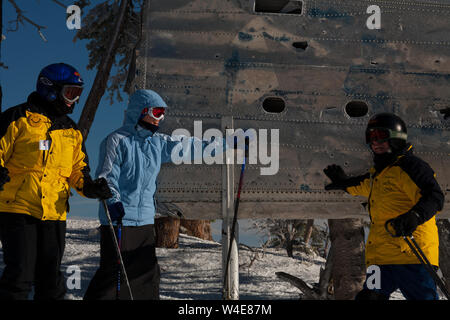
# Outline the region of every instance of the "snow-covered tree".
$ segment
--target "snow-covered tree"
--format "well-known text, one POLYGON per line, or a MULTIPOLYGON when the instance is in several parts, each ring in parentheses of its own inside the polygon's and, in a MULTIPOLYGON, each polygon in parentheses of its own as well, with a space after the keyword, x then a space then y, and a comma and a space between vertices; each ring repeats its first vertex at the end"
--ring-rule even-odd
POLYGON ((261 219, 252 221, 252 229, 256 229, 260 233, 267 238, 267 246, 277 246, 285 248, 289 257, 293 257, 294 250, 294 246, 299 245, 303 245, 303 247, 307 247, 308 243, 304 243, 305 235, 311 233, 309 237, 307 236, 315 246, 319 247, 323 245, 327 236, 326 232, 319 227, 315 225, 308 224, 307 220, 290 219, 286 220, 272 219, 261 219), (309 230, 308 226, 312 226, 312 230, 309 230))
MULTIPOLYGON (((89 63, 86 69, 98 69, 101 65, 103 60, 108 53, 108 48, 111 42, 120 12, 121 1, 117 0, 108 0, 99 2, 94 6, 87 12, 84 9, 91 6, 91 1, 87 0, 79 0, 74 3, 81 8, 83 13, 83 23, 82 27, 75 36, 74 41, 81 40, 88 40, 87 47, 89 54, 89 63)), ((134 62, 134 51, 138 44, 140 39, 141 29, 141 13, 143 4, 145 0, 128 0, 123 22, 114 50, 113 71, 110 75, 107 89, 109 101, 112 104, 115 98, 119 101, 124 101, 121 93, 125 88, 130 65, 134 62)))

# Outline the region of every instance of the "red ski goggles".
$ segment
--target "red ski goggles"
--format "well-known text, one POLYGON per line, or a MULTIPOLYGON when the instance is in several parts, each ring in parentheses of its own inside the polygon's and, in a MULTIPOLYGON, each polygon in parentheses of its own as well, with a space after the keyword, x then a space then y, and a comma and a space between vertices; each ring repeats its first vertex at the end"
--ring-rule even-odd
POLYGON ((142 112, 142 116, 144 116, 148 114, 150 116, 154 119, 157 120, 161 120, 164 118, 165 112, 165 108, 163 107, 153 107, 149 108, 145 108, 142 112))
POLYGON ((390 139, 391 137, 391 132, 389 129, 381 128, 371 128, 373 129, 368 129, 366 133, 366 144, 370 144, 376 141, 376 142, 381 143, 386 141, 390 139))
POLYGON ((82 93, 83 89, 83 87, 78 85, 64 85, 62 89, 61 94, 65 101, 69 103, 73 103, 77 101, 80 97, 82 93))

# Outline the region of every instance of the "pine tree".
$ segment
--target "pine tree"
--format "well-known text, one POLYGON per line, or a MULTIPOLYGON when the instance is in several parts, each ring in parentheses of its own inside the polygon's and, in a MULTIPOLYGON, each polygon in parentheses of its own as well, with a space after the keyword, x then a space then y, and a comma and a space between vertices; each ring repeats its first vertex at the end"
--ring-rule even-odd
MULTIPOLYGON (((107 90, 109 102, 112 104, 114 100, 123 101, 121 91, 127 91, 125 87, 129 68, 133 61, 134 51, 139 43, 141 30, 141 10, 145 0, 107 1, 109 0, 98 3, 87 12, 83 17, 83 25, 76 35, 73 41, 82 40, 89 40, 86 47, 89 52, 89 62, 87 70, 100 69, 105 58, 112 58, 112 69, 113 73, 109 76, 107 90), (119 18, 123 14, 123 22, 119 29, 117 40, 113 47, 113 51, 109 50, 119 18), (121 6, 125 8, 125 13, 121 12, 121 6)), ((82 10, 91 4, 89 0, 80 0, 75 2, 82 10)))
POLYGON ((286 219, 282 220, 278 219, 262 219, 258 220, 254 220, 251 227, 268 237, 267 244, 270 246, 278 246, 286 249, 287 254, 290 258, 294 256, 294 249, 296 245, 301 244, 305 250, 308 246, 308 243, 303 242, 306 238, 309 242, 310 237, 315 244, 320 243, 324 244, 326 236, 318 227, 313 225, 310 220, 292 219, 286 219))

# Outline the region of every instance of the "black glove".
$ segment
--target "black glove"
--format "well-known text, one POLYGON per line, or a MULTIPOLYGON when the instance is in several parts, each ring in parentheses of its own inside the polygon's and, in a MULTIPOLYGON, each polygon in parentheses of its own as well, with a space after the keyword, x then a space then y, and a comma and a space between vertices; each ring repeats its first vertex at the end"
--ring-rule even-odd
POLYGON ((440 110, 440 114, 441 112, 444 116, 444 119, 450 118, 450 108, 445 108, 447 109, 440 110))
POLYGON ((100 199, 102 200, 111 198, 113 196, 105 178, 98 178, 100 179, 93 180, 89 179, 85 180, 83 188, 83 194, 88 198, 96 199, 100 199))
POLYGON ((125 214, 125 211, 122 202, 116 202, 108 206, 108 208, 110 215, 111 219, 113 222, 118 221, 116 222, 121 222, 125 214))
POLYGON ((344 190, 346 189, 345 184, 345 182, 348 178, 344 171, 339 165, 334 164, 327 166, 323 171, 328 178, 329 177, 332 182, 332 183, 325 186, 325 190, 344 190))
POLYGON ((0 191, 3 191, 3 188, 4 184, 10 181, 9 172, 7 168, 0 166, 0 191))
POLYGON ((412 210, 395 218, 391 220, 391 224, 395 232, 395 237, 404 236, 411 236, 414 231, 416 230, 417 226, 424 222, 421 216, 415 211, 412 210))

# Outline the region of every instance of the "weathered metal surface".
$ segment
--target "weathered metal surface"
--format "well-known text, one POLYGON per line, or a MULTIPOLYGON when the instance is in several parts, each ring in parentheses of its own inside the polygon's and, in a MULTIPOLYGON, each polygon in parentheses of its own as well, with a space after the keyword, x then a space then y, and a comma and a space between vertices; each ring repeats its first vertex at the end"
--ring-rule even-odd
MULTIPOLYGON (((372 114, 383 111, 395 112, 408 123, 409 141, 414 145, 417 155, 430 163, 447 198, 441 217, 450 217, 450 201, 448 195, 450 188, 450 120, 445 120, 439 111, 450 105, 450 1, 380 1, 353 0, 339 1, 328 0, 302 1, 302 14, 263 13, 254 11, 254 0, 150 0, 146 9, 142 44, 137 53, 136 74, 132 87, 154 89, 168 101, 169 111, 164 124, 164 132, 169 133, 178 128, 186 128, 193 134, 194 121, 202 121, 203 130, 221 127, 222 116, 233 116, 235 128, 280 129, 279 172, 271 176, 260 175, 260 168, 268 165, 255 164, 247 167, 239 214, 241 218, 279 217, 284 218, 338 218, 367 216, 361 203, 365 200, 352 197, 342 192, 325 192, 323 188, 328 181, 321 170, 329 164, 341 164, 347 172, 354 175, 363 173, 371 166, 370 153, 364 143, 364 130, 368 119, 372 114), (366 25, 369 5, 377 5, 381 10, 381 29, 370 30, 366 25), (282 98, 286 108, 280 113, 267 113, 262 107, 265 99, 271 97, 282 98), (368 113, 358 117, 348 115, 347 103, 357 101, 367 103, 368 113)), ((188 218, 221 218, 222 170, 220 165, 193 165, 165 165, 160 173, 158 199, 178 206, 188 218)))

